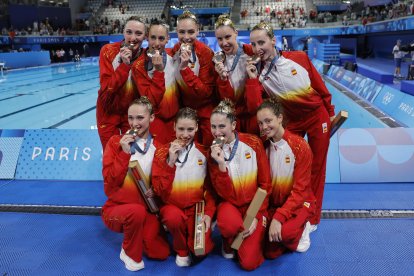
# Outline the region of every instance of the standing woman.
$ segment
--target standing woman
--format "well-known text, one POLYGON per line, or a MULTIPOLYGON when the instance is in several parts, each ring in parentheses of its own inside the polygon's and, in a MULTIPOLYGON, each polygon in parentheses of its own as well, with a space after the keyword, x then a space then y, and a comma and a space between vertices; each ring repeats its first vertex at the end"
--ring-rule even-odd
POLYGON ((306 141, 301 137, 290 132, 283 127, 283 109, 280 103, 276 99, 272 98, 264 101, 258 109, 257 116, 258 123, 261 131, 267 138, 265 145, 271 169, 272 188, 269 200, 268 219, 270 223, 268 234, 265 238, 265 249, 264 253, 266 258, 274 259, 289 251, 306 252, 310 246, 310 223, 307 221, 314 215, 315 205, 316 201, 311 188, 311 173, 312 153, 310 148, 306 141))
POLYGON ((174 118, 179 109, 179 101, 176 81, 175 78, 177 67, 173 65, 173 59, 171 53, 171 49, 166 49, 165 47, 169 39, 168 30, 169 26, 156 19, 152 21, 148 29, 148 42, 149 46, 134 65, 132 69, 134 80, 138 87, 139 94, 149 98, 154 108, 155 119, 150 128, 151 133, 155 135, 160 142, 164 144, 170 142, 175 139, 174 128, 173 130, 174 118))
POLYGON ((232 242, 239 233, 243 232, 244 239, 237 253, 241 268, 248 270, 254 270, 264 262, 263 251, 263 242, 266 226, 266 211, 268 204, 267 196, 253 222, 246 230, 243 226, 243 219, 250 204, 258 188, 263 188, 268 194, 270 190, 270 169, 264 148, 260 139, 254 135, 235 132, 236 124, 235 112, 231 102, 224 100, 213 111, 211 117, 211 132, 215 138, 222 138, 224 145, 215 144, 211 146, 211 154, 209 160, 209 171, 212 184, 221 201, 217 209, 217 223, 223 239, 222 248, 223 257, 230 259, 234 258, 234 252, 231 247, 232 242))
POLYGON ((174 126, 176 136, 176 140, 159 148, 155 154, 152 172, 152 177, 155 193, 160 196, 164 204, 160 211, 162 221, 167 227, 173 238, 173 247, 176 252, 176 264, 181 267, 190 265, 191 261, 190 252, 194 253, 195 208, 197 203, 204 200, 205 202, 205 214, 203 219, 205 224, 205 254, 207 254, 213 249, 214 245, 211 238, 211 220, 215 211, 215 201, 212 195, 212 190, 207 171, 207 150, 201 145, 193 140, 198 129, 197 116, 197 112, 188 107, 180 110, 177 115, 174 126))
POLYGON ((237 122, 236 129, 242 132, 255 134, 259 134, 256 119, 256 110, 257 108, 256 97, 250 97, 250 93, 246 93, 245 88, 245 83, 248 76, 246 69, 246 62, 253 53, 251 45, 238 43, 237 40, 237 32, 231 19, 226 15, 220 15, 215 24, 215 34, 218 44, 222 50, 221 53, 216 53, 213 59, 215 63, 215 69, 218 75, 216 82, 220 100, 227 98, 235 103, 237 122), (217 57, 225 60, 218 62, 217 57))
POLYGON ((123 33, 124 37, 122 41, 104 45, 100 52, 100 87, 97 100, 96 108, 96 112, 98 131, 103 148, 104 149, 111 136, 123 133, 129 128, 128 121, 126 116, 129 104, 138 96, 137 90, 131 78, 131 68, 133 63, 141 55, 141 45, 146 35, 146 27, 140 17, 132 16, 126 22, 123 33))
POLYGON ((246 90, 252 90, 253 94, 257 96, 257 102, 261 103, 262 99, 260 97, 263 88, 270 97, 276 96, 280 101, 288 119, 286 129, 301 136, 307 135, 309 144, 312 150, 313 156, 311 174, 312 189, 317 201, 317 206, 315 214, 310 220, 312 227, 312 231, 316 230, 320 220, 326 172, 326 164, 330 135, 329 131, 331 122, 335 116, 334 107, 331 103, 331 95, 318 72, 312 64, 305 52, 299 51, 282 52, 281 55, 275 48, 276 42, 272 27, 265 23, 260 23, 251 30, 250 38, 254 53, 261 57, 257 71, 255 64, 249 63, 247 67, 250 79, 246 82, 246 90))
MULTIPOLYGON (((128 120, 130 127, 136 130, 136 137, 130 134, 112 136, 108 142, 103 158, 103 167, 104 189, 108 199, 102 208, 102 218, 106 226, 113 231, 123 233, 124 237, 121 249, 120 258, 125 264, 126 268, 131 271, 136 271, 144 268, 144 263, 142 259, 142 251, 146 253, 149 258, 164 260, 169 257, 169 248, 164 230, 155 214, 151 214, 147 209, 144 199, 133 180, 127 173, 129 161, 137 161, 149 180, 155 149, 160 146, 152 137, 149 131, 149 125, 154 119, 151 104, 147 98, 142 97, 133 101, 128 109, 128 120)), ((145 196, 153 198, 153 193, 150 188, 145 196)))
POLYGON ((212 61, 213 53, 211 49, 203 43, 197 40, 197 36, 199 33, 199 24, 196 16, 189 11, 185 11, 177 18, 177 31, 179 42, 174 46, 173 51, 175 62, 175 66, 178 68, 176 78, 180 93, 182 104, 187 107, 197 110, 200 131, 197 140, 201 142, 205 145, 210 145, 212 141, 209 122, 211 113, 214 106, 214 86, 215 78, 213 73, 214 69, 212 61))

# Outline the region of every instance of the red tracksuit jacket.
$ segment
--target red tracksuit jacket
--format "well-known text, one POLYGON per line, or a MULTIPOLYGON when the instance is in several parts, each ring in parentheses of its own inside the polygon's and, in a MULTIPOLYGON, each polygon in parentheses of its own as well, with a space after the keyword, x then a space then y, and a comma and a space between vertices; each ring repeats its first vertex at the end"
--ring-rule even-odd
MULTIPOLYGON (((191 148, 186 161, 184 164, 176 163, 172 169, 167 163, 167 159, 169 151, 169 144, 164 145, 156 151, 152 168, 152 181, 155 193, 160 196, 164 203, 174 205, 182 209, 191 207, 201 200, 205 200, 205 214, 213 217, 215 210, 215 199, 207 171, 207 150, 201 145, 195 142, 191 148)), ((180 160, 184 161, 184 156, 179 156, 180 160)))
MULTIPOLYGON (((133 160, 138 160, 145 174, 147 174, 148 178, 151 171, 152 162, 156 148, 160 146, 156 140, 152 139, 152 144, 145 155, 145 156, 138 152, 133 155, 124 152, 119 143, 122 136, 120 135, 116 135, 111 137, 104 152, 103 163, 104 191, 108 198, 103 208, 115 205, 133 203, 137 203, 146 206, 145 202, 138 188, 132 178, 127 175, 129 162, 133 160)), ((145 148, 142 144, 140 148, 145 148)))
POLYGON ((284 108, 286 117, 290 120, 295 121, 303 117, 306 113, 314 110, 320 106, 324 105, 330 116, 335 116, 334 107, 331 103, 332 96, 326 87, 321 77, 309 59, 305 52, 299 51, 294 51, 290 52, 282 52, 282 54, 276 62, 275 67, 269 70, 270 62, 265 64, 260 76, 256 79, 248 79, 246 82, 246 91, 256 98, 255 104, 252 108, 257 108, 262 102, 262 94, 264 89, 266 96, 275 96, 279 97, 284 108), (265 75, 269 71, 269 74, 265 75))
POLYGON ((99 111, 97 115, 98 117, 107 114, 116 114, 123 115, 127 114, 127 110, 129 105, 138 95, 137 89, 130 75, 131 66, 124 63, 119 63, 121 42, 115 42, 117 43, 107 44, 103 46, 100 52, 100 89, 98 93, 97 105, 100 106, 96 109, 99 111))
MULTIPOLYGON (((177 70, 176 77, 183 105, 194 109, 198 111, 200 116, 205 117, 209 117, 213 108, 215 95, 214 96, 215 82, 214 67, 212 62, 213 52, 209 47, 201 42, 196 40, 193 45, 196 58, 194 63, 194 57, 191 58, 192 63, 184 70, 177 70)), ((174 47, 172 53, 174 56, 175 64, 176 68, 179 68, 179 52, 181 43, 177 43, 174 47)))
POLYGON ((165 49, 167 54, 164 67, 164 71, 162 72, 149 68, 149 62, 150 58, 146 55, 147 49, 144 52, 134 64, 132 70, 133 78, 138 87, 139 95, 148 97, 153 106, 156 117, 165 121, 173 119, 179 110, 179 98, 178 89, 175 78, 175 75, 178 68, 173 64, 172 49, 165 49))
MULTIPOLYGON (((229 202, 237 207, 241 207, 248 206, 252 200, 256 192, 259 187, 265 190, 269 194, 271 189, 270 180, 270 172, 268 160, 264 148, 260 139, 254 135, 242 133, 238 133, 239 141, 234 157, 230 162, 226 162, 227 172, 220 172, 218 165, 213 158, 209 157, 209 171, 213 187, 222 200, 229 202)), ((259 211, 257 216, 258 220, 262 214, 268 207, 268 198, 267 196, 259 211)), ((230 145, 233 149, 235 142, 234 141, 230 145)), ((225 151, 227 146, 224 145, 225 151)))
POLYGON ((295 213, 303 207, 309 208, 310 204, 315 205, 315 199, 311 187, 311 175, 312 153, 308 143, 301 137, 286 130, 281 141, 274 143, 269 140, 266 141, 266 151, 269 158, 271 172, 272 186, 272 190, 269 202, 269 209, 276 209, 273 218, 283 223, 287 220, 291 219, 295 213))

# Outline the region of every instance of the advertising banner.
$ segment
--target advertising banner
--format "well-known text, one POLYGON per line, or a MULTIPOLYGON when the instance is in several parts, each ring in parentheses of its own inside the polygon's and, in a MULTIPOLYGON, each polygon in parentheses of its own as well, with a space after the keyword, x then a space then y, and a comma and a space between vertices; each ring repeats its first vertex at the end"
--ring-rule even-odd
POLYGON ((16 179, 38 179, 61 180, 102 180, 102 147, 96 130, 69 130, 47 129, 31 129, 26 131, 18 163, 16 174, 16 179))

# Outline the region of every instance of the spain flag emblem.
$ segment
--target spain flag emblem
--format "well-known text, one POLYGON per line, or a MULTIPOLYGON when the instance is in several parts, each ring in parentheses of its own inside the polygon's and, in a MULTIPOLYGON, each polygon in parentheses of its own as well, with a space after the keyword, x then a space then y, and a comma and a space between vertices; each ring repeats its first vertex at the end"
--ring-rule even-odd
POLYGON ((286 155, 285 159, 285 163, 288 164, 290 164, 290 156, 286 155))
POLYGON ((326 122, 322 124, 322 129, 323 133, 327 133, 328 131, 328 127, 326 122))
POLYGON ((291 71, 292 75, 296 75, 297 73, 296 69, 294 68, 292 68, 291 71))
POLYGON ((245 157, 246 159, 250 159, 251 157, 251 155, 249 151, 246 151, 245 153, 245 157))
POLYGON ((303 206, 304 204, 304 207, 309 208, 310 207, 310 203, 308 202, 304 202, 303 206))
POLYGON ((198 159, 198 165, 201 166, 203 165, 203 161, 200 159, 198 159))

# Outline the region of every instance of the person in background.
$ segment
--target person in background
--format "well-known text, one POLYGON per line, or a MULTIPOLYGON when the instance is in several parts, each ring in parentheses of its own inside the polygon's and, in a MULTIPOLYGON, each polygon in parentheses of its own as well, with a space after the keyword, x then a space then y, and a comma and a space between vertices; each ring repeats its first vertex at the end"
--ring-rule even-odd
POLYGON ((263 145, 260 139, 254 135, 236 132, 236 124, 235 111, 232 103, 224 99, 213 111, 211 117, 211 131, 215 139, 221 139, 224 145, 217 143, 211 146, 208 166, 212 184, 221 201, 217 208, 217 224, 222 236, 222 254, 224 258, 231 259, 235 258, 235 253, 230 246, 238 234, 242 233, 244 239, 237 253, 241 267, 246 270, 254 270, 264 262, 263 251, 263 242, 266 226, 266 212, 268 204, 268 195, 270 191, 270 178, 269 165, 263 145), (243 219, 258 188, 265 190, 267 195, 251 225, 245 229, 243 225, 243 219))
POLYGON ((153 105, 156 117, 150 128, 151 132, 156 135, 158 140, 164 144, 170 142, 175 139, 174 128, 174 118, 179 109, 179 97, 178 90, 175 78, 175 74, 178 69, 173 63, 173 58, 171 54, 171 49, 166 49, 165 47, 169 39, 168 31, 169 27, 157 19, 152 21, 148 29, 148 40, 149 46, 134 65, 132 69, 132 74, 140 95, 148 97, 153 105))
POLYGON ((132 100, 138 97, 138 91, 131 77, 131 69, 133 64, 141 54, 141 45, 146 37, 146 27, 140 17, 132 16, 126 22, 123 33, 124 38, 122 41, 104 45, 101 49, 99 63, 100 71, 100 86, 96 106, 96 113, 98 131, 103 150, 111 136, 125 132, 129 127, 128 121, 126 117, 128 107, 132 100))
POLYGON ((189 266, 192 262, 190 253, 194 253, 194 240, 196 204, 201 201, 205 202, 204 218, 202 219, 205 224, 205 255, 212 251, 214 246, 211 236, 211 222, 215 212, 215 199, 207 171, 207 152, 206 148, 194 140, 198 127, 197 111, 187 108, 180 109, 175 120, 174 127, 176 135, 176 140, 163 146, 156 151, 153 164, 152 175, 152 181, 155 193, 160 196, 164 204, 161 208, 160 213, 162 222, 167 228, 171 234, 173 239, 173 248, 176 253, 176 264, 181 267, 189 266))
POLYGON ((284 118, 282 105, 275 98, 265 99, 258 109, 257 114, 257 119, 261 132, 265 135, 267 139, 265 143, 266 152, 269 159, 272 188, 269 200, 268 219, 270 223, 268 230, 268 234, 265 238, 265 245, 264 254, 266 258, 273 259, 278 257, 284 253, 289 251, 306 252, 310 246, 310 226, 309 219, 314 215, 316 199, 313 194, 311 186, 311 173, 312 153, 310 147, 303 138, 284 129, 283 124, 284 118))
POLYGON ((205 145, 210 145, 213 139, 211 135, 209 122, 211 113, 214 106, 215 98, 214 92, 215 88, 215 82, 214 69, 212 61, 213 53, 211 49, 203 43, 197 40, 199 32, 199 24, 196 16, 189 11, 185 11, 177 18, 177 33, 179 42, 173 47, 174 63, 177 68, 176 78, 181 97, 181 101, 184 106, 197 110, 199 121, 199 126, 198 141, 205 145))
POLYGON ((141 253, 145 252, 149 258, 161 260, 167 259, 170 253, 168 243, 165 232, 156 215, 149 212, 143 197, 154 197, 154 192, 150 188, 145 195, 141 194, 133 178, 128 173, 129 161, 137 161, 149 180, 155 151, 160 145, 152 136, 149 131, 150 123, 154 120, 154 116, 151 104, 147 98, 142 97, 133 101, 127 110, 129 127, 136 130, 136 136, 129 134, 112 136, 108 142, 103 157, 103 167, 104 191, 108 198, 103 207, 101 216, 105 225, 114 232, 123 232, 124 236, 121 249, 120 259, 125 263, 125 267, 132 272, 145 268, 141 253))
POLYGON ((275 47, 276 41, 272 27, 265 23, 260 23, 251 30, 250 38, 254 53, 260 56, 261 60, 258 64, 250 63, 248 66, 249 78, 246 82, 246 88, 252 95, 256 95, 258 104, 262 102, 261 96, 263 89, 269 97, 278 97, 284 109, 286 116, 289 120, 286 125, 286 129, 301 136, 307 135, 308 141, 313 154, 311 173, 312 190, 317 200, 315 215, 310 219, 312 232, 316 229, 321 217, 322 205, 326 172, 326 164, 330 135, 329 131, 331 123, 335 116, 334 106, 330 103, 332 96, 326 87, 321 77, 304 51, 284 51, 280 54, 275 47))
POLYGON ((248 96, 250 94, 245 92, 245 82, 248 77, 246 69, 247 60, 253 55, 251 45, 238 43, 237 38, 238 33, 228 15, 220 15, 215 24, 215 34, 218 44, 221 49, 221 57, 223 60, 219 62, 215 62, 215 70, 217 74, 216 82, 217 88, 219 94, 220 100, 229 99, 235 103, 237 122, 236 127, 238 131, 255 134, 259 134, 256 118, 256 113, 257 105, 254 98, 248 96))
POLYGON ((405 53, 406 52, 401 51, 400 48, 401 44, 401 40, 397 40, 392 52, 394 56, 395 67, 394 76, 396 78, 401 78, 401 66, 402 58, 404 57, 405 53))
POLYGON ((283 37, 282 42, 283 46, 283 50, 286 51, 288 51, 289 50, 287 38, 285 37, 283 37))

